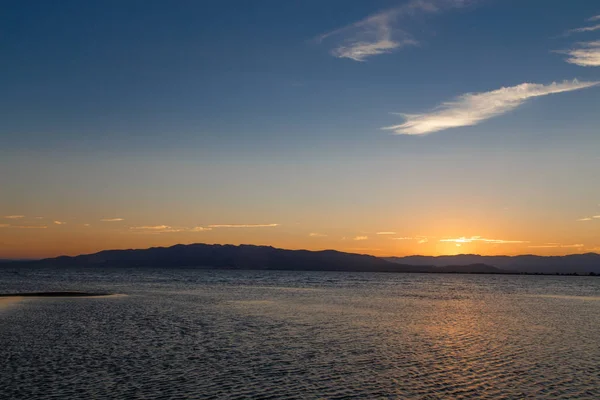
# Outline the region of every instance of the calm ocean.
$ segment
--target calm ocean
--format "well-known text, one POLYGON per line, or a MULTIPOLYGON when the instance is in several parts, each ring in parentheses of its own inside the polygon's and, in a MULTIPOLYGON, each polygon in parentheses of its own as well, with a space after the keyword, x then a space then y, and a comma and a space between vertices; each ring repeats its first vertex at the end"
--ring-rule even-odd
POLYGON ((126 294, 121 297, 28 299, 0 308, 0 398, 5 399, 341 399, 346 398, 383 399, 600 399, 600 278, 570 277, 251 271, 110 269, 102 270, 30 269, 20 270, 0 268, 0 293, 49 290, 87 290, 126 294))

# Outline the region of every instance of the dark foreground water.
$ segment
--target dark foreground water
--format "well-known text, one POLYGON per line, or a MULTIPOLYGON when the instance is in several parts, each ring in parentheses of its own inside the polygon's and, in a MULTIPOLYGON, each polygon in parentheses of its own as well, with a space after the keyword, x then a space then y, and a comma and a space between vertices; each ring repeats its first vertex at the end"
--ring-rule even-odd
POLYGON ((99 271, 29 270, 18 273, 0 268, 0 293, 29 290, 96 290, 124 293, 126 297, 28 299, 0 308, 0 399, 91 399, 95 398, 182 399, 194 398, 243 399, 391 398, 406 399, 600 399, 600 278, 571 277, 497 276, 307 272, 156 270, 109 270, 99 271))

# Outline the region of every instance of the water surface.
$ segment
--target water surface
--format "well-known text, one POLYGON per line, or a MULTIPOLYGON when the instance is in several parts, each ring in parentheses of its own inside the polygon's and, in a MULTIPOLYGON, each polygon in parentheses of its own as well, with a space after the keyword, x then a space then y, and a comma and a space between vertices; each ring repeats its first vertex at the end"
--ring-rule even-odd
POLYGON ((0 378, 1 397, 15 399, 121 398, 142 399, 208 398, 221 399, 411 398, 494 399, 501 398, 600 399, 600 278, 583 277, 403 274, 372 273, 178 270, 14 270, 0 269, 0 292, 81 290, 127 294, 119 297, 22 299, 0 307, 0 357, 4 362, 0 378))

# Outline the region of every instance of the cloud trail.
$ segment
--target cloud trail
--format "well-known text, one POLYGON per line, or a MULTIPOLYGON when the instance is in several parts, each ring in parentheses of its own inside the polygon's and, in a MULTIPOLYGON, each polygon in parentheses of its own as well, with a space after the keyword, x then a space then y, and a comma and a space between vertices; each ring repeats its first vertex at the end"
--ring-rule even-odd
POLYGON ((415 114, 399 114, 406 120, 402 124, 381 128, 387 130, 391 130, 398 134, 413 135, 422 135, 447 129, 468 126, 473 126, 491 118, 504 114, 517 108, 531 98, 544 96, 552 94, 573 91, 587 88, 598 85, 600 81, 593 81, 589 82, 574 80, 560 83, 555 82, 547 85, 541 84, 525 83, 511 87, 506 87, 488 92, 464 94, 451 101, 445 102, 429 113, 415 114))
POLYGON ((216 224, 212 225, 208 225, 208 228, 257 228, 272 227, 276 227, 280 225, 278 224, 216 224))
POLYGON ((463 243, 481 242, 493 244, 512 244, 529 243, 528 241, 514 240, 491 239, 485 238, 478 236, 473 236, 468 238, 466 237, 453 238, 441 239, 438 241, 443 242, 448 242, 464 244, 463 243))
POLYGON ((591 221, 595 219, 600 219, 600 215, 596 215, 589 217, 585 217, 577 219, 576 221, 580 222, 584 222, 591 221))
POLYGON ((361 62, 372 56, 387 54, 408 46, 416 46, 420 43, 412 37, 409 33, 399 27, 399 22, 404 19, 413 18, 419 15, 437 13, 449 9, 463 7, 478 0, 412 0, 405 4, 379 12, 346 26, 321 35, 316 38, 319 43, 327 39, 334 37, 341 41, 330 53, 336 58, 346 58, 361 62))
POLYGON ((124 219, 122 218, 106 218, 99 220, 102 222, 117 222, 124 221, 124 219))
MULTIPOLYGON (((600 30, 600 24, 596 25, 568 30, 565 32, 564 36, 568 36, 574 33, 578 33, 591 32, 595 31, 600 30)), ((593 18, 597 18, 598 16, 596 17, 591 17, 593 18)), ((592 21, 592 19, 591 19, 587 21, 592 21)))
POLYGON ((130 227, 130 229, 135 230, 160 230, 171 229, 171 227, 166 225, 158 225, 156 226, 142 226, 130 227))
POLYGON ((566 50, 555 51, 556 53, 568 55, 568 59, 564 60, 568 63, 585 67, 596 67, 600 66, 600 41, 593 41, 589 42, 580 42, 577 47, 566 50))
POLYGON ((4 218, 9 219, 21 219, 25 217, 24 215, 7 215, 9 216, 4 216, 4 218))
POLYGON ((547 243, 543 245, 532 245, 527 247, 532 248, 580 248, 584 247, 584 244, 573 244, 565 245, 558 243, 547 243))

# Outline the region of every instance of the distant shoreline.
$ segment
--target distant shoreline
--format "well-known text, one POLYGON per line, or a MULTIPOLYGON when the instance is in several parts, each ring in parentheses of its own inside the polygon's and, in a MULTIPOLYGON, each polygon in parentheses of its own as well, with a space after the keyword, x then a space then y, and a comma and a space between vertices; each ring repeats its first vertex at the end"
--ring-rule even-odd
POLYGON ((111 296, 114 294, 108 293, 89 292, 71 291, 54 291, 52 292, 30 292, 18 293, 0 294, 0 297, 6 298, 9 297, 102 297, 111 296))
MULTIPOLYGON (((368 273, 405 274, 430 274, 453 275, 495 275, 528 276, 551 276, 592 277, 600 277, 600 275, 592 272, 587 274, 583 273, 540 273, 511 271, 501 272, 447 271, 434 271, 420 270, 405 271, 401 270, 393 271, 376 270, 372 271, 358 270, 310 269, 262 268, 226 268, 199 266, 180 266, 166 267, 131 265, 132 266, 104 266, 100 265, 92 266, 84 266, 38 265, 28 265, 25 263, 17 268, 13 264, 11 269, 14 274, 19 274, 20 270, 24 271, 30 268, 33 269, 40 268, 90 270, 99 269, 128 269, 143 270, 148 269, 175 270, 179 269, 205 271, 269 271, 292 272, 323 272, 368 273)), ((5 294, 0 294, 0 297, 18 296, 33 297, 95 297, 118 296, 117 294, 102 293, 65 292, 71 294, 55 294, 61 292, 55 292, 48 294, 42 292, 25 294, 21 293, 5 294)), ((4 265, 0 264, 0 270, 7 269, 4 265)))

